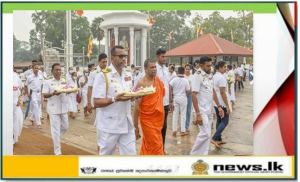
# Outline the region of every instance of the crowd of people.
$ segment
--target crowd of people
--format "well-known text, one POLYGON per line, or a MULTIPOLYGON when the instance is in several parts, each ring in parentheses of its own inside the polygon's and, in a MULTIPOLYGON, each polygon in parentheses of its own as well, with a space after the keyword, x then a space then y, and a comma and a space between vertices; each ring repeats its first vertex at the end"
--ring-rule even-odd
MULTIPOLYGON (((97 133, 97 143, 99 155, 111 155, 115 154, 117 144, 121 155, 136 155, 136 140, 142 139, 140 155, 165 155, 166 134, 168 125, 167 121, 169 112, 173 113, 172 122, 172 134, 175 138, 180 130, 180 136, 190 135, 190 122, 199 126, 199 133, 191 150, 190 155, 207 155, 209 151, 209 142, 219 148, 227 142, 222 139, 222 134, 228 123, 235 101, 235 94, 238 86, 239 90, 244 88, 243 81, 245 81, 245 70, 243 65, 228 65, 223 61, 219 61, 212 69, 212 61, 210 57, 203 56, 192 65, 188 64, 176 70, 175 65, 171 64, 166 68, 166 50, 160 48, 156 52, 156 60, 149 59, 145 60, 142 73, 139 66, 126 67, 127 61, 127 53, 123 46, 114 46, 111 50, 110 64, 107 68, 108 57, 105 53, 99 54, 98 65, 89 64, 87 70, 79 71, 79 65, 74 72, 73 67, 69 67, 66 76, 62 75, 61 65, 57 63, 53 64, 51 70, 51 76, 47 76, 43 66, 39 67, 35 59, 24 74, 23 82, 15 71, 13 80, 14 90, 14 126, 13 135, 15 144, 21 134, 23 123, 23 113, 19 105, 30 100, 29 108, 31 125, 36 125, 38 129, 42 129, 42 101, 47 101, 46 111, 50 122, 55 155, 61 155, 60 137, 69 129, 69 116, 76 120, 76 113, 81 111, 78 106, 81 102, 85 117, 95 112, 95 125, 97 133), (125 96, 124 92, 135 88, 146 87, 155 86, 156 93, 145 96, 125 96), (56 87, 67 85, 77 86, 81 90, 68 93, 57 92, 56 87), (216 131, 212 136, 211 131, 214 115, 216 119, 216 131), (130 113, 133 106, 134 113, 130 113)), ((249 79, 253 80, 253 76, 249 73, 249 79)), ((253 73, 253 65, 249 68, 253 73)))

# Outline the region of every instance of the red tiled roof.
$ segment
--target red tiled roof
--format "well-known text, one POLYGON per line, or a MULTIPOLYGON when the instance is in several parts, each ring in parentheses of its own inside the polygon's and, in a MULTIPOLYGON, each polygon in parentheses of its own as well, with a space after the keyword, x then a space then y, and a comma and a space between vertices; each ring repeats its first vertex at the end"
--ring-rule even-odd
POLYGON ((186 43, 168 51, 167 50, 166 56, 169 57, 190 57, 207 55, 208 56, 240 56, 251 57, 253 56, 253 52, 242 47, 225 39, 219 37, 215 35, 210 33, 211 34, 206 34, 198 38, 186 43))

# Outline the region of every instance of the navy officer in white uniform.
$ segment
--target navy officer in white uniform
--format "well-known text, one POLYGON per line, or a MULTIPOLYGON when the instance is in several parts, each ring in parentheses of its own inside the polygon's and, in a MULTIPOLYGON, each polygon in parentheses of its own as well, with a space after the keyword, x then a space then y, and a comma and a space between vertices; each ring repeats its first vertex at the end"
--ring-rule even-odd
POLYGON ((92 97, 94 98, 94 106, 99 109, 96 114, 96 125, 99 135, 100 150, 99 155, 113 155, 115 152, 116 144, 118 143, 119 150, 121 155, 136 155, 135 139, 135 130, 131 115, 131 103, 132 97, 124 97, 124 91, 132 89, 132 79, 130 69, 126 70, 125 67, 127 60, 127 56, 126 52, 122 46, 114 46, 111 50, 111 60, 112 64, 106 69, 99 73, 95 78, 93 85, 92 97))

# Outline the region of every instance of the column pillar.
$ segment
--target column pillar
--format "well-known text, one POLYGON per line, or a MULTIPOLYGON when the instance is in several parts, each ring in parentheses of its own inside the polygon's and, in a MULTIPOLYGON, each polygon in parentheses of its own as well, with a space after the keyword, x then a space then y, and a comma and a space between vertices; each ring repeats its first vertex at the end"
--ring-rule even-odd
POLYGON ((108 51, 109 47, 108 49, 109 45, 109 40, 108 33, 108 29, 104 29, 105 44, 105 52, 108 56, 108 53, 109 49, 108 51))
POLYGON ((141 67, 143 71, 144 69, 144 63, 146 59, 146 45, 147 41, 146 43, 147 35, 147 28, 143 28, 142 31, 142 47, 141 45, 142 49, 141 54, 141 60, 142 58, 141 63, 141 67))
POLYGON ((130 49, 129 47, 130 51, 130 61, 129 65, 133 64, 135 59, 134 54, 134 27, 130 27, 129 30, 130 28, 130 49))
POLYGON ((119 45, 118 36, 119 32, 118 31, 118 27, 114 27, 114 31, 115 41, 115 45, 119 45))

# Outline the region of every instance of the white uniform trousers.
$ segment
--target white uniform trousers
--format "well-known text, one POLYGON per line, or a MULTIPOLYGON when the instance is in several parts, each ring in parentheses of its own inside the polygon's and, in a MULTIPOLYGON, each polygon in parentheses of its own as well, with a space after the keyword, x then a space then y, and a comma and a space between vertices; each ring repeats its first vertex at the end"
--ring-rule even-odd
POLYGON ((54 154, 56 155, 60 155, 61 153, 60 137, 67 131, 69 123, 68 122, 68 117, 67 113, 63 113, 65 114, 49 114, 51 127, 51 133, 53 141, 54 147, 54 154))
POLYGON ((186 118, 187 102, 187 97, 185 96, 175 96, 174 99, 174 108, 172 124, 173 124, 173 131, 177 131, 178 118, 179 112, 180 110, 181 120, 181 132, 186 132, 186 128, 185 126, 186 122, 186 118))
POLYGON ((14 103, 13 110, 13 143, 14 145, 17 141, 18 143, 18 138, 20 135, 22 130, 23 124, 23 113, 20 107, 21 106, 16 106, 14 103))
POLYGON ((115 153, 116 144, 118 143, 119 151, 120 151, 120 155, 136 155, 135 139, 135 135, 134 128, 133 128, 129 130, 129 133, 121 134, 108 133, 103 131, 98 131, 98 134, 100 134, 100 151, 99 155, 114 155, 115 153))
POLYGON ((97 145, 100 146, 100 142, 101 136, 100 134, 102 132, 98 129, 97 128, 97 118, 98 114, 97 116, 98 109, 96 107, 95 112, 95 117, 94 126, 96 127, 97 139, 97 145))
POLYGON ((32 92, 30 105, 31 111, 31 115, 30 120, 33 121, 35 120, 37 125, 41 125, 41 119, 40 121, 41 113, 41 95, 40 93, 32 92))
POLYGON ((87 92, 86 91, 82 91, 81 93, 83 106, 84 107, 88 106, 87 105, 87 101, 88 103, 87 98, 87 92))
POLYGON ((190 155, 208 155, 209 150, 209 146, 211 133, 211 125, 213 121, 213 114, 205 115, 206 114, 201 114, 203 124, 202 126, 198 125, 200 130, 199 134, 198 134, 190 155))

